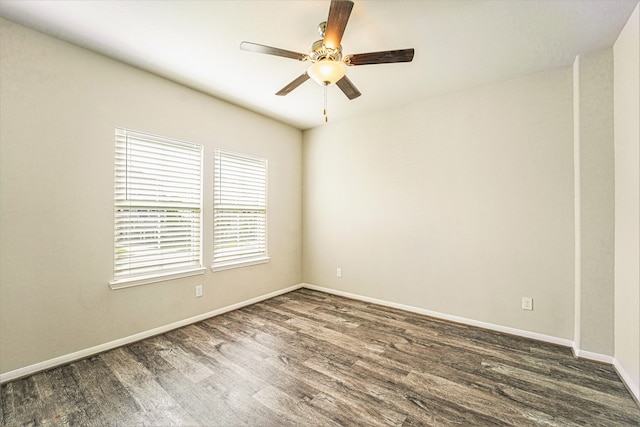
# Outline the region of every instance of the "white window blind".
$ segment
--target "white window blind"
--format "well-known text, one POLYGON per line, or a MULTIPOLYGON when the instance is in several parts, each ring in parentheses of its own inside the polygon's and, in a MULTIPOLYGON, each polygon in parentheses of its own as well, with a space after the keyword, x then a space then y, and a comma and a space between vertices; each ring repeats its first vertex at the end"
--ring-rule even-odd
POLYGON ((267 160, 260 158, 216 149, 214 161, 214 242, 213 269, 224 269, 268 261, 267 247, 267 160))
POLYGON ((202 145, 168 139, 123 129, 115 129, 115 225, 114 281, 166 275, 202 267, 201 249, 202 159, 202 145))

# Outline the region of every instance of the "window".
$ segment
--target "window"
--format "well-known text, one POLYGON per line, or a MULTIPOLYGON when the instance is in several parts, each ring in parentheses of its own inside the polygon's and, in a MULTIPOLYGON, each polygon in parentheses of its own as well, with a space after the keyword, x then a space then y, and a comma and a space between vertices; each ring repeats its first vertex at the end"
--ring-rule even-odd
POLYGON ((122 129, 115 130, 115 222, 114 279, 111 283, 112 288, 125 287, 203 273, 201 254, 202 155, 203 149, 201 145, 184 142, 122 129))
POLYGON ((259 158, 216 149, 214 161, 214 240, 213 271, 260 263, 268 261, 266 240, 267 203, 267 160, 259 158))

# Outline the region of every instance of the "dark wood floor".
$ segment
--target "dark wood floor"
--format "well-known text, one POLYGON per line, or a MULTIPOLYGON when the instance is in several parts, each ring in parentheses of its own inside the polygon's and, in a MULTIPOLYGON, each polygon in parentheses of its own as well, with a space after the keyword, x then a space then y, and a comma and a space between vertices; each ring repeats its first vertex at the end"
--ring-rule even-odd
POLYGON ((570 349, 439 320, 313 291, 303 289, 87 359, 2 385, 0 415, 4 425, 148 425, 256 426, 413 425, 537 425, 552 426, 586 425, 609 426, 640 425, 640 410, 613 370, 607 365, 573 358, 570 349))

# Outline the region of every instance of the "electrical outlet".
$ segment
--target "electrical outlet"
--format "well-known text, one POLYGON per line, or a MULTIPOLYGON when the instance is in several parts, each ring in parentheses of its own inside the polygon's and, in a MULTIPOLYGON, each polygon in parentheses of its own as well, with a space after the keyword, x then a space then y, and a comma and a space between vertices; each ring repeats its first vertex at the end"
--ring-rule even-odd
POLYGON ((342 270, 341 268, 337 268, 336 273, 337 277, 342 277, 342 270))
POLYGON ((529 297, 522 297, 522 309, 532 311, 533 309, 533 298, 529 297))
POLYGON ((197 297, 201 297, 203 294, 203 289, 202 285, 196 285, 195 290, 195 296, 197 297))

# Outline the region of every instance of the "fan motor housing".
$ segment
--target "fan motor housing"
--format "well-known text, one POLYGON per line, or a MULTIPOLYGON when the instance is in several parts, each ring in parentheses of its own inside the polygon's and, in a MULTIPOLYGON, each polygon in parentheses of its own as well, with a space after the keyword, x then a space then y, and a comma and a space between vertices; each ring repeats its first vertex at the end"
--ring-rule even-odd
POLYGON ((322 40, 316 40, 312 45, 310 51, 310 57, 314 62, 319 60, 328 59, 338 61, 342 60, 342 45, 335 49, 325 47, 322 40))

